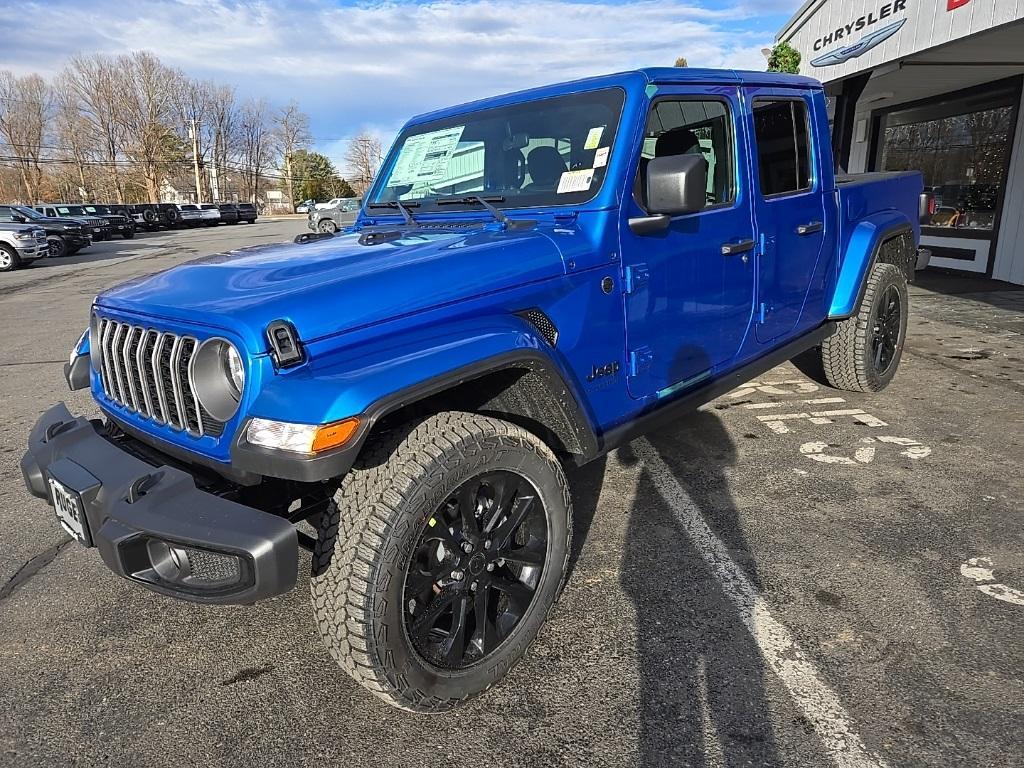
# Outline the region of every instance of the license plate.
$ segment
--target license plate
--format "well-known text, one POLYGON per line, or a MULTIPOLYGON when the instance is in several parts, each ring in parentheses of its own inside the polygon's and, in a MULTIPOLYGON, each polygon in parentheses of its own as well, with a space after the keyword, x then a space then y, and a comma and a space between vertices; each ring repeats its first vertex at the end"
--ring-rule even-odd
POLYGON ((89 542, 88 522, 85 516, 83 503, 79 494, 50 477, 49 482, 54 509, 59 523, 64 530, 81 544, 88 546, 89 542))

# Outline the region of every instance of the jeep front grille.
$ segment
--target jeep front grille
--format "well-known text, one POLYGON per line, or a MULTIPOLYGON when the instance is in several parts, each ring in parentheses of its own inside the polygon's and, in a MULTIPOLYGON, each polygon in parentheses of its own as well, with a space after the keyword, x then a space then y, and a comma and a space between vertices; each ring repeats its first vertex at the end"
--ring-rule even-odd
POLYGON ((190 368, 199 343, 196 338, 101 318, 99 325, 101 356, 100 376, 106 398, 144 417, 197 437, 206 435, 217 437, 223 433, 224 423, 216 420, 200 404, 191 383, 190 368))

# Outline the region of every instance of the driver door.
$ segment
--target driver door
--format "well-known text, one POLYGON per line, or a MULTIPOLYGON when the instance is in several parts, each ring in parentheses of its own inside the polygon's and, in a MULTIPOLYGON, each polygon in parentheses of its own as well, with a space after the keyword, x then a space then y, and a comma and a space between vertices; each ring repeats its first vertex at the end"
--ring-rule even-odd
POLYGON ((646 216, 644 175, 647 162, 653 157, 700 152, 708 163, 707 207, 698 212, 673 217, 667 231, 639 236, 623 224, 622 243, 629 393, 633 398, 664 397, 694 386, 735 361, 752 321, 755 283, 754 224, 749 202, 747 168, 737 160, 745 156, 745 137, 736 116, 742 114, 738 89, 688 87, 660 90, 649 111, 632 199, 625 202, 627 216, 646 216))

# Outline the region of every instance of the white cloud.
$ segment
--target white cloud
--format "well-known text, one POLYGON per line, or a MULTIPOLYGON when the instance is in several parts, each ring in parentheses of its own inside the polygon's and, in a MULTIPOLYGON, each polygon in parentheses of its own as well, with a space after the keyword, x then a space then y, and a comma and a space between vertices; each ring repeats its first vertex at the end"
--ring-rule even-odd
MULTIPOLYGON (((74 52, 118 53, 143 48, 189 73, 236 85, 243 94, 262 95, 277 103, 295 97, 311 115, 319 143, 337 157, 339 141, 369 126, 388 141, 404 118, 425 110, 539 84, 643 66, 668 65, 684 55, 692 66, 764 68, 761 47, 770 43, 780 22, 777 16, 760 20, 745 0, 730 6, 702 7, 699 0, 681 2, 642 0, 612 4, 566 0, 512 3, 493 0, 428 0, 422 3, 386 2, 343 5, 325 0, 269 0, 248 4, 225 0, 137 0, 128 7, 113 0, 80 0, 66 5, 58 0, 26 8, 8 19, 5 28, 6 47, 0 53, 0 68, 52 73, 74 52), (40 37, 35 20, 46 17, 46 33, 40 37)), ((772 14, 783 0, 769 0, 772 14)))

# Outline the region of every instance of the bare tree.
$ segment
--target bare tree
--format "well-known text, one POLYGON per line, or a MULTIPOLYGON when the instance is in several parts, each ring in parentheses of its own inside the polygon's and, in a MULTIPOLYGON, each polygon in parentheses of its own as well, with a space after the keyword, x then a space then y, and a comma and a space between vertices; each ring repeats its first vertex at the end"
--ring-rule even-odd
POLYGON ((180 141, 173 129, 176 117, 176 84, 184 80, 181 73, 166 66, 155 56, 147 52, 135 52, 118 58, 118 73, 120 80, 117 119, 123 130, 125 155, 135 163, 143 178, 149 202, 159 202, 159 185, 180 145, 180 141))
POLYGON ((272 146, 267 103, 263 100, 248 100, 242 107, 239 119, 239 161, 246 194, 254 204, 258 201, 262 179, 270 166, 272 158, 272 146))
POLYGON ((42 164, 44 149, 52 120, 52 91, 43 79, 34 73, 20 78, 5 70, 0 73, 0 134, 10 147, 15 166, 19 170, 27 201, 31 203, 38 200, 43 178, 42 164))
POLYGON ((279 110, 274 118, 275 126, 274 136, 277 150, 281 157, 281 166, 287 191, 289 205, 294 213, 295 200, 294 193, 294 177, 292 161, 295 154, 298 150, 307 149, 312 139, 309 126, 309 117, 301 111, 297 102, 292 99, 287 106, 279 110))
POLYGON ((64 72, 67 81, 79 100, 81 116, 87 121, 106 170, 107 181, 110 188, 108 195, 114 197, 118 203, 124 203, 124 187, 118 165, 124 138, 124 128, 120 118, 120 108, 122 79, 119 75, 117 62, 113 58, 99 54, 89 56, 77 55, 72 58, 64 72))
POLYGON ((370 186, 382 160, 382 148, 379 139, 364 130, 349 142, 345 155, 345 163, 347 167, 348 179, 358 196, 363 196, 370 186))
POLYGON ((82 116, 79 98, 74 88, 65 75, 59 75, 54 86, 54 96, 56 108, 55 121, 55 132, 60 154, 72 167, 77 183, 77 193, 69 198, 80 197, 87 200, 93 198, 93 181, 91 172, 87 173, 87 166, 91 153, 91 148, 94 144, 88 121, 82 116))
POLYGON ((196 202, 201 202, 209 196, 212 200, 213 194, 207 195, 208 187, 205 169, 207 156, 211 142, 211 131, 207 123, 213 105, 215 86, 207 81, 187 81, 180 90, 177 101, 181 119, 188 140, 196 188, 196 202))
POLYGON ((219 199, 228 199, 228 170, 230 160, 238 154, 240 145, 239 131, 240 127, 239 109, 233 88, 229 86, 217 86, 212 93, 208 122, 211 133, 212 155, 211 180, 211 193, 219 199))

